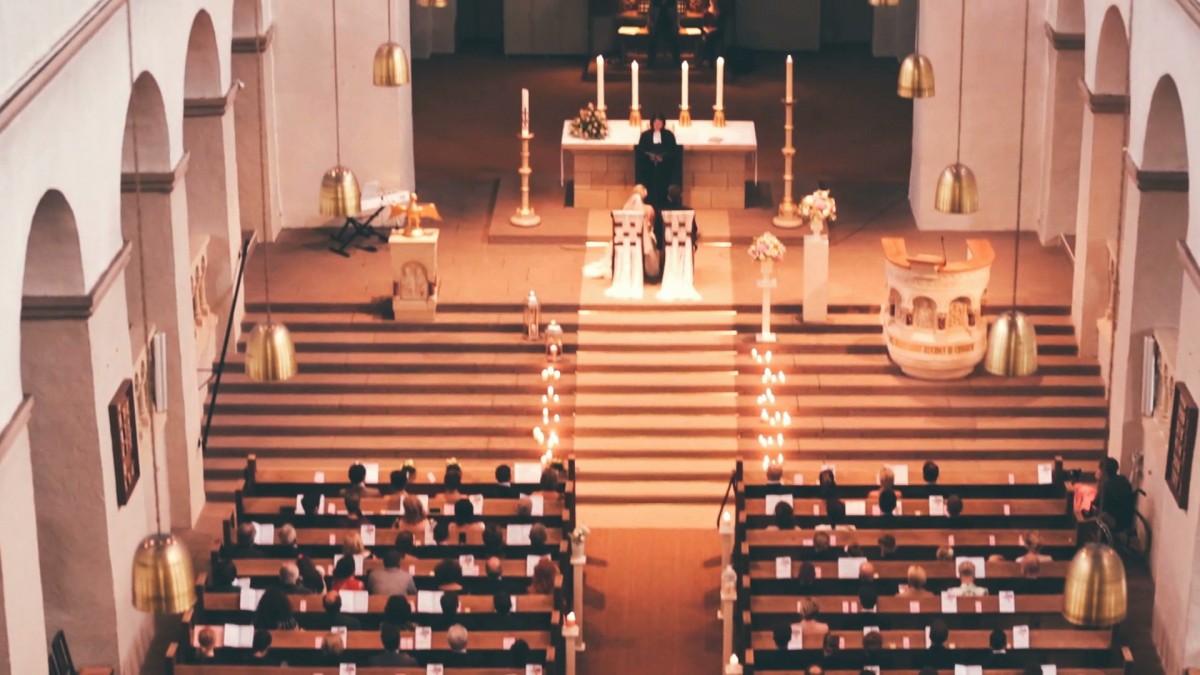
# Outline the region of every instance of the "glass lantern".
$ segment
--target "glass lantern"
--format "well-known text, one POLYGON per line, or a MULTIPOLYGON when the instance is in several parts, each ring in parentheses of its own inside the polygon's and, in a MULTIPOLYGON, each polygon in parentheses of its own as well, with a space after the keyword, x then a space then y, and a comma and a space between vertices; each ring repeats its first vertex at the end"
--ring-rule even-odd
POLYGON ((546 352, 547 360, 552 363, 557 362, 562 355, 563 351, 563 329, 555 320, 551 320, 546 330, 546 352))
POLYGON ((526 300, 523 312, 523 322, 525 339, 529 341, 535 341, 539 339, 541 335, 540 327, 541 311, 540 303, 533 290, 531 290, 526 300))

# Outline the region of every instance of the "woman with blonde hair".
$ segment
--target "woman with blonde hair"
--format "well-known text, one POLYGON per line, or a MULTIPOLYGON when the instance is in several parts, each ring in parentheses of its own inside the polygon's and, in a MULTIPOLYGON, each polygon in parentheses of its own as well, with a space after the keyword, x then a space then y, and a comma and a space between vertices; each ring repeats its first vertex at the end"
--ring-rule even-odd
POLYGON ((426 528, 427 516, 423 503, 416 495, 409 494, 402 500, 403 512, 397 524, 398 530, 415 534, 413 535, 423 534, 426 528))
POLYGON ((919 565, 910 565, 907 571, 907 586, 900 589, 899 597, 920 598, 934 597, 933 593, 925 588, 927 580, 927 574, 923 567, 919 565))
POLYGON ((342 540, 342 553, 346 556, 357 556, 361 555, 365 558, 371 558, 373 554, 366 548, 359 531, 352 531, 343 535, 342 540))
POLYGON ((798 627, 804 635, 821 635, 826 633, 830 630, 828 624, 820 621, 817 617, 820 610, 819 605, 811 598, 804 598, 799 604, 798 608, 801 618, 801 620, 792 626, 798 627))
POLYGON ((1016 558, 1016 562, 1023 563, 1029 559, 1038 563, 1053 561, 1051 556, 1041 554, 1040 549, 1041 541, 1039 531, 1029 531, 1024 536, 1024 542, 1026 553, 1016 558))

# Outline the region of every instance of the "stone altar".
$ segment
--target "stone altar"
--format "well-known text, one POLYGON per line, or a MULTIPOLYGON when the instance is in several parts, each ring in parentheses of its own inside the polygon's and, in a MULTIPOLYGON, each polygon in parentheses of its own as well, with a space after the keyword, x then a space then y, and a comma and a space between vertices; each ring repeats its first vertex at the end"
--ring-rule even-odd
POLYGON ((401 230, 394 230, 389 237, 389 245, 393 278, 392 303, 395 320, 430 321, 436 314, 439 279, 437 259, 437 247, 440 229, 424 228, 418 236, 405 236, 401 230))

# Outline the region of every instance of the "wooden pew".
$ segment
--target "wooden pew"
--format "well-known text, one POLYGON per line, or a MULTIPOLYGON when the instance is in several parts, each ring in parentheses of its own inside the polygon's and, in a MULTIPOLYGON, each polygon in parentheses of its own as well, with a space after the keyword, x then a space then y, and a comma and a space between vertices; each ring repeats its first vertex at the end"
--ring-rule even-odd
MULTIPOLYGON (((1038 465, 1050 463, 1055 469, 1059 477, 1063 470, 1078 468, 1086 475, 1095 470, 1095 463, 1073 462, 1065 468, 1060 460, 1050 462, 1034 460, 942 460, 937 462, 939 466, 938 482, 931 485, 940 491, 960 486, 986 487, 1039 486, 1038 465), (1012 483, 1006 482, 1011 473, 1012 483), (1002 477, 1002 481, 997 482, 997 476, 1002 477)), ((839 466, 835 463, 835 473, 839 490, 865 487, 869 489, 877 488, 878 472, 886 464, 890 466, 903 465, 908 468, 909 484, 896 486, 902 492, 927 486, 922 477, 923 461, 881 461, 872 466, 860 460, 839 466)), ((825 462, 821 460, 799 460, 789 459, 784 469, 784 483, 808 488, 817 485, 819 475, 825 462), (796 485, 796 474, 803 475, 804 483, 796 485)), ((779 487, 769 484, 761 464, 747 462, 744 466, 744 483, 748 491, 770 486, 779 487)))
MULTIPOLYGON (((1111 630, 1049 629, 1030 628, 1030 650, 1108 650, 1112 645, 1112 634, 1111 630)), ((885 651, 924 651, 926 647, 926 636, 923 630, 885 630, 881 632, 883 638, 885 651), (910 647, 905 649, 902 642, 907 637, 910 647)), ((951 629, 946 645, 952 649, 971 650, 988 650, 991 629, 979 630, 951 629)), ((831 633, 844 640, 843 651, 862 649, 864 633, 860 630, 839 631, 834 629, 831 633)), ((751 632, 751 648, 758 650, 776 650, 772 631, 760 630, 751 632)), ((803 649, 822 649, 824 635, 803 635, 803 649)), ((1012 630, 1005 630, 1007 638, 1012 645, 1012 630)), ((1009 650, 1020 654, 1026 650, 1009 650)))
MULTIPOLYGON (((986 578, 980 577, 980 582, 992 579, 1015 579, 1024 578, 1019 564, 1009 561, 988 563, 986 567, 986 578)), ((874 565, 879 579, 904 581, 907 577, 907 571, 912 562, 908 561, 874 561, 874 565)), ((948 580, 957 578, 957 569, 954 561, 926 561, 920 563, 925 570, 929 580, 948 580)), ((749 566, 750 579, 776 579, 775 560, 770 561, 752 561, 749 566)), ((1041 565, 1039 578, 1065 578, 1070 561, 1052 561, 1041 565)), ((813 563, 818 572, 818 580, 838 579, 838 563, 834 561, 819 561, 813 563)), ((796 578, 801 560, 792 560, 792 578, 796 578)))
MULTIPOLYGON (((303 665, 277 666, 262 666, 186 663, 183 659, 183 654, 190 653, 190 646, 173 642, 169 645, 166 655, 164 672, 168 675, 339 675, 339 668, 335 666, 303 665)), ((513 667, 490 667, 486 668, 448 667, 444 669, 444 675, 512 675, 525 672, 521 669, 513 667)), ((425 666, 413 667, 372 667, 358 666, 356 672, 360 675, 426 675, 427 671, 425 666)), ((546 650, 546 664, 553 663, 555 650, 551 648, 546 650)), ((543 673, 551 673, 551 666, 546 666, 543 673)))
MULTIPOLYGON (((875 613, 865 613, 845 610, 845 603, 852 603, 857 607, 858 595, 821 595, 812 597, 819 605, 821 618, 842 614, 861 616, 869 623, 871 616, 884 616, 888 615, 907 616, 913 615, 929 618, 943 615, 940 597, 914 599, 903 597, 879 597, 875 613), (913 611, 914 602, 918 611, 913 611)), ((794 616, 798 614, 798 603, 811 596, 795 595, 759 595, 751 598, 750 611, 755 614, 780 614, 794 616)), ((1061 594, 1036 595, 1016 595, 1014 599, 1016 615, 1041 614, 1061 614, 1063 598, 1061 594)), ((983 614, 1000 615, 999 596, 993 594, 977 598, 960 598, 958 603, 962 614, 977 615, 975 608, 976 602, 981 606, 983 614)))
MULTIPOLYGON (((515 613, 550 613, 555 610, 553 596, 548 594, 529 594, 516 596, 517 606, 515 613)), ((233 593, 203 592, 203 611, 241 611, 239 607, 239 594, 233 593)), ((464 612, 479 613, 494 613, 493 597, 489 595, 477 595, 463 594, 458 598, 464 612)), ((317 614, 323 613, 323 595, 290 595, 289 598, 293 611, 317 614)), ((368 597, 368 612, 355 614, 353 616, 363 616, 373 614, 382 614, 390 596, 372 595, 368 597)), ((416 598, 410 595, 409 602, 415 607, 416 598)))
MULTIPOLYGON (((319 528, 297 527, 297 544, 302 547, 317 546, 340 546, 346 535, 361 532, 355 528, 319 528)), ((376 528, 376 548, 392 548, 397 535, 402 531, 397 528, 376 528)), ((547 544, 556 548, 565 540, 561 527, 547 527, 547 544)), ((467 533, 466 545, 475 546, 483 546, 482 532, 467 533)), ((424 532, 416 532, 413 542, 424 548, 424 532)), ((427 548, 438 547, 435 543, 427 548)))
MULTIPOLYGON (((1064 498, 987 499, 970 497, 963 500, 963 511, 960 517, 981 516, 1060 516, 1069 514, 1069 507, 1064 498)), ((816 498, 796 498, 793 502, 794 515, 798 518, 809 516, 816 517, 828 517, 824 501, 816 498)), ((896 520, 918 517, 933 518, 948 518, 945 516, 933 516, 929 514, 928 499, 902 499, 902 513, 891 516, 896 520)), ((765 498, 746 498, 746 512, 749 518, 763 517, 773 519, 773 512, 768 513, 765 498)), ((866 516, 845 516, 846 519, 867 517, 882 520, 883 516, 874 513, 873 508, 876 503, 872 500, 859 499, 850 501, 868 501, 866 516)), ((768 520, 762 523, 767 524, 774 521, 768 520)))
MULTIPOLYGON (((240 493, 241 497, 237 501, 239 518, 253 520, 254 515, 277 515, 290 512, 295 506, 295 497, 249 496, 240 493)), ((370 497, 360 501, 362 512, 368 515, 374 514, 399 516, 399 505, 393 497, 370 497)), ((518 498, 485 498, 483 515, 494 516, 517 516, 518 498)), ((543 498, 543 507, 544 517, 561 516, 565 508, 562 495, 543 498)), ((441 494, 429 498, 429 511, 434 514, 453 514, 453 505, 447 505, 441 494)), ((338 496, 325 498, 326 514, 346 512, 344 498, 338 496)))
MULTIPOLYGON (((506 631, 502 630, 480 631, 469 632, 469 650, 504 650, 504 638, 524 639, 532 649, 547 649, 553 645, 550 630, 506 631)), ((272 631, 272 650, 319 650, 321 641, 330 632, 326 631, 290 630, 272 631)), ((363 651, 376 652, 382 649, 379 631, 359 631, 346 632, 346 651, 363 651)), ((214 631, 218 645, 223 643, 224 625, 207 625, 197 623, 191 625, 190 635, 194 636, 201 629, 210 628, 214 631)), ((432 631, 432 650, 450 650, 446 631, 432 631)), ((402 645, 415 637, 413 631, 401 631, 402 645)))
MULTIPOLYGON (((939 546, 947 544, 953 536, 955 546, 1023 546, 1023 538, 1026 532, 1001 529, 990 531, 961 530, 948 527, 914 530, 869 529, 824 531, 837 539, 836 545, 844 545, 852 540, 864 545, 875 543, 881 534, 890 533, 895 537, 898 546, 939 546), (995 536, 995 544, 990 540, 995 536)), ((817 530, 798 528, 794 530, 752 529, 747 531, 744 547, 769 546, 809 546, 817 530)), ((1038 531, 1043 546, 1075 546, 1075 529, 1047 529, 1038 531)))

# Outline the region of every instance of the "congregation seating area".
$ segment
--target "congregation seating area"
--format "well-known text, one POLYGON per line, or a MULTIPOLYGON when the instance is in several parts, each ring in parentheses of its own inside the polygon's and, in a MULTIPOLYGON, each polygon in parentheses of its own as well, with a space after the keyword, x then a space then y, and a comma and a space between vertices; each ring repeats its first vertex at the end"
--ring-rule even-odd
POLYGON ((443 467, 399 462, 348 466, 333 459, 295 469, 295 462, 249 458, 231 516, 223 523, 224 541, 212 553, 212 571, 196 577, 196 607, 183 615, 183 629, 167 655, 167 672, 179 675, 227 675, 311 673, 425 673, 430 666, 448 674, 562 673, 563 627, 575 593, 569 536, 575 527, 575 460, 508 464, 512 480, 499 483, 495 465, 463 467, 452 459, 443 467), (392 566, 411 575, 411 589, 401 596, 371 592, 373 573, 392 566), (384 640, 389 633, 399 635, 399 654, 413 659, 407 669, 398 661, 380 665, 375 656, 390 650, 384 640), (317 578, 303 572, 289 584, 285 567, 316 571, 317 578), (466 648, 455 644, 456 630, 467 632, 466 648), (270 606, 272 594, 285 598, 283 609, 270 606), (214 639, 215 654, 206 657, 204 640, 214 639), (261 650, 262 632, 270 632, 269 649, 261 650), (349 478, 355 469, 366 481, 355 484, 349 478))
POLYGON ((931 481, 919 462, 899 462, 868 469, 862 461, 843 468, 811 461, 749 468, 739 461, 735 477, 737 520, 726 532, 736 579, 736 594, 725 588, 732 610, 733 654, 748 673, 800 675, 819 665, 822 673, 916 673, 933 672, 1112 674, 1137 672, 1115 629, 1080 629, 1067 622, 1062 613, 1064 580, 1076 548, 1077 524, 1061 458, 1052 463, 1023 460, 945 461, 931 481), (880 509, 880 495, 892 488, 900 499, 892 515, 880 509))

